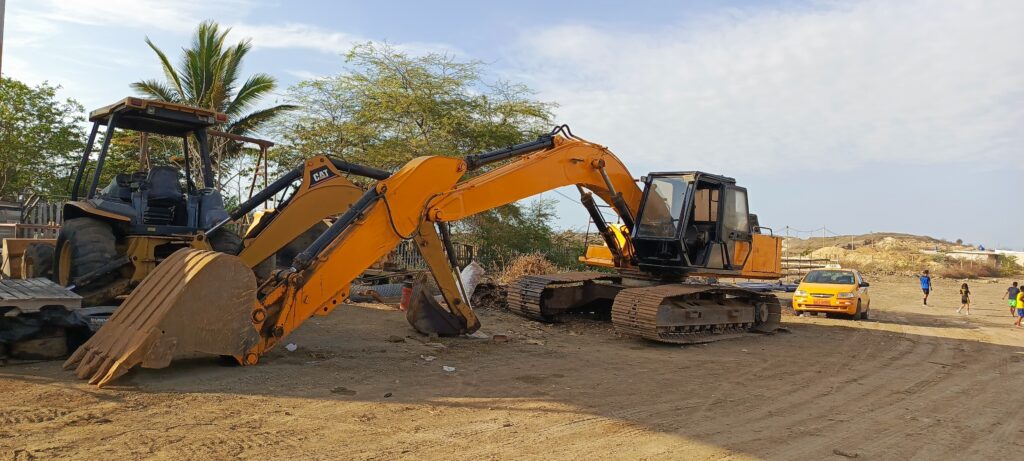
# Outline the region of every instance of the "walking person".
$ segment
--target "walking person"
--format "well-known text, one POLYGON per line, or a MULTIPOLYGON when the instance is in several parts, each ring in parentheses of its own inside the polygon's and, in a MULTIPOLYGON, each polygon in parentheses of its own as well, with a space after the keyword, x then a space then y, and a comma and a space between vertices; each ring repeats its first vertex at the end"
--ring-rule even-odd
POLYGON ((969 287, 967 283, 963 283, 960 290, 961 300, 961 307, 957 309, 957 313, 960 313, 966 307, 966 315, 970 315, 971 296, 969 287))
POLYGON ((932 283, 931 278, 929 274, 929 270, 924 270, 922 274, 918 275, 923 293, 923 305, 927 307, 927 302, 929 294, 932 290, 932 283))
POLYGON ((1024 318, 1024 290, 1018 290, 1016 297, 1016 313, 1017 319, 1015 323, 1016 327, 1021 327, 1021 323, 1024 318))
POLYGON ((1009 308, 1011 316, 1016 316, 1016 308, 1018 307, 1016 299, 1021 290, 1018 287, 1018 282, 1013 282, 1011 286, 1007 290, 1002 299, 1008 299, 1009 308))

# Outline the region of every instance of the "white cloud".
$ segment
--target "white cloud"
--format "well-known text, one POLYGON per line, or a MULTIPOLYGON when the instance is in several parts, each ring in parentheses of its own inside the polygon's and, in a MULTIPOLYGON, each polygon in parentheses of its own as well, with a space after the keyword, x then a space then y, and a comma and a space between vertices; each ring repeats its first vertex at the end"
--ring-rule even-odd
MULTIPOLYGON (((255 48, 310 49, 325 53, 336 54, 348 51, 354 44, 369 41, 368 38, 339 31, 335 31, 304 23, 268 24, 251 24, 241 20, 257 7, 251 0, 224 0, 216 2, 201 0, 109 0, 85 3, 73 0, 42 0, 29 6, 17 9, 18 23, 14 24, 20 45, 37 42, 58 31, 61 23, 67 23, 91 26, 106 26, 167 31, 185 34, 191 32, 203 19, 216 18, 224 25, 232 28, 232 36, 236 38, 252 38, 255 48)), ((412 42, 393 44, 396 48, 415 54, 424 54, 430 52, 457 52, 457 48, 441 43, 412 42)))
POLYGON ((558 120, 574 125, 576 131, 646 163, 689 166, 731 171, 773 171, 799 164, 828 170, 844 162, 933 162, 1011 160, 1019 166, 1020 145, 1024 145, 1024 21, 1024 3, 1012 1, 993 2, 871 1, 855 3, 829 3, 798 11, 759 10, 729 12, 655 30, 629 32, 606 30, 593 25, 569 24, 532 31, 517 44, 509 57, 517 73, 511 78, 528 81, 547 99, 559 101, 558 120))
POLYGON ((247 0, 221 0, 214 2, 198 0, 109 0, 86 2, 75 0, 41 0, 32 5, 36 17, 54 21, 88 25, 113 25, 126 28, 138 28, 190 32, 200 20, 212 17, 229 17, 239 15, 249 10, 251 2, 247 0))

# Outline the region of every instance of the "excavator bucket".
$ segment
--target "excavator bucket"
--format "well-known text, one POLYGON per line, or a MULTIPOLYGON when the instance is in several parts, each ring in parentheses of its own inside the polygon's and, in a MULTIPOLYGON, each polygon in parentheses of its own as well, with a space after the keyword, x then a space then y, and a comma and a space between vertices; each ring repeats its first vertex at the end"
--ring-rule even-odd
POLYGON ((407 321, 419 332, 427 335, 450 336, 457 336, 466 331, 466 326, 463 320, 453 314, 439 303, 437 299, 430 292, 430 287, 424 274, 417 278, 406 310, 407 321))
POLYGON ((65 369, 76 367, 77 376, 101 387, 124 374, 138 363, 147 368, 167 367, 174 357, 194 352, 221 355, 239 356, 260 340, 251 320, 252 307, 256 301, 257 282, 253 273, 238 257, 221 253, 186 248, 177 251, 165 260, 140 284, 102 327, 63 364, 65 369))

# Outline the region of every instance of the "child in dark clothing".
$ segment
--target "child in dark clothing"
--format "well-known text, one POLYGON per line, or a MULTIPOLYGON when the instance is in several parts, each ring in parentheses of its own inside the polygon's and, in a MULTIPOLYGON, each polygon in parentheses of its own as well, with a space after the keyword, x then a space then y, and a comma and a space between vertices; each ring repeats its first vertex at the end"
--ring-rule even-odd
POLYGON ((918 276, 920 281, 921 287, 924 295, 923 300, 923 305, 927 306, 928 297, 931 291, 932 287, 931 279, 928 270, 924 270, 922 274, 918 276))
POLYGON ((967 283, 963 283, 960 290, 961 298, 961 307, 957 309, 957 313, 960 313, 962 309, 966 308, 966 315, 970 315, 970 306, 971 300, 969 287, 967 283))

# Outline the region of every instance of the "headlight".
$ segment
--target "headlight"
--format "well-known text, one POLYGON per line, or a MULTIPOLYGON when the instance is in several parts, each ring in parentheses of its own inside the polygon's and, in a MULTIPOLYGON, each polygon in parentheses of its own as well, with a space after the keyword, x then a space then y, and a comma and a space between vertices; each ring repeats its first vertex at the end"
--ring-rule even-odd
POLYGON ((807 292, 803 290, 796 290, 794 293, 795 296, 801 297, 805 297, 807 296, 807 292))
POLYGON ((856 297, 856 293, 852 292, 846 292, 844 293, 838 293, 837 297, 841 299, 847 299, 854 298, 856 297))

